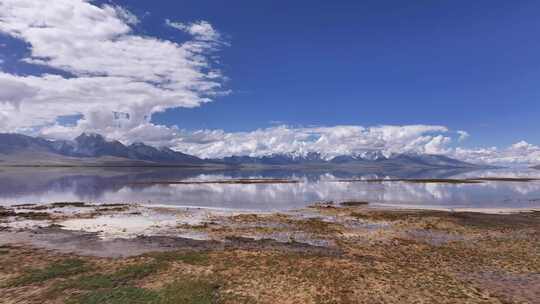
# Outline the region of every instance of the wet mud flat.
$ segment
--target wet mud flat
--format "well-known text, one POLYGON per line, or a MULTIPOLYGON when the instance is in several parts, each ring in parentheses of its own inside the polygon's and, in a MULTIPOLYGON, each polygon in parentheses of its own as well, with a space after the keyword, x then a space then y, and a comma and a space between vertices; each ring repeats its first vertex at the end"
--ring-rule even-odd
POLYGON ((306 209, 275 213, 255 213, 212 210, 151 208, 137 205, 114 204, 106 206, 81 203, 64 203, 48 205, 21 205, 0 209, 0 303, 540 303, 540 212, 493 214, 420 210, 373 209, 367 202, 319 202, 306 209))

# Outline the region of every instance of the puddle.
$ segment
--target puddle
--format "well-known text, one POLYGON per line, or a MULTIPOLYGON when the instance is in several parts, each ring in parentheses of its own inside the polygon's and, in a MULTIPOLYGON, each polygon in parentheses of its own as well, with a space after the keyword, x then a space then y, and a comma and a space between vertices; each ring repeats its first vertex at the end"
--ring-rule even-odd
POLYGON ((294 242, 306 244, 313 246, 320 247, 335 247, 336 245, 335 241, 325 239, 315 238, 310 234, 302 232, 291 231, 293 232, 277 232, 257 234, 244 234, 243 237, 252 238, 256 240, 260 240, 269 239, 282 243, 290 243, 294 242))

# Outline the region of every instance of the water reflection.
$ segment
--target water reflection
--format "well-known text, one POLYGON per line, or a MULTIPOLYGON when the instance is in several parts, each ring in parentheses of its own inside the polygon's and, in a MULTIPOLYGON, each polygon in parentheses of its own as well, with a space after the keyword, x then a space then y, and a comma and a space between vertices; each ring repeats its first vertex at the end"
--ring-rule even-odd
POLYGON ((255 210, 285 210, 303 207, 316 201, 326 201, 363 200, 378 204, 440 208, 540 208, 540 182, 487 182, 479 184, 460 184, 388 182, 379 183, 349 182, 335 182, 344 178, 451 178, 496 176, 515 177, 539 177, 540 172, 530 170, 509 172, 496 170, 485 172, 442 171, 381 172, 289 171, 280 170, 258 171, 198 171, 194 170, 88 169, 41 169, 22 168, 0 170, 0 204, 7 205, 11 204, 67 201, 106 202, 135 202, 139 203, 255 210), (215 180, 237 178, 289 178, 301 180, 300 184, 140 184, 140 182, 215 180))

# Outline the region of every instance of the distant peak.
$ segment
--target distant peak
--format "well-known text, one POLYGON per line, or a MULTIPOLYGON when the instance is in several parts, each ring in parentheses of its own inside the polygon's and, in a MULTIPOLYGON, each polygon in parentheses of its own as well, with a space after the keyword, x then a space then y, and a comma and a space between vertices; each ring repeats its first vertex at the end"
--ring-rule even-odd
POLYGON ((96 139, 103 140, 104 142, 105 138, 103 136, 97 133, 85 132, 84 132, 76 138, 74 139, 77 141, 81 140, 82 139, 96 139))
POLYGON ((130 146, 135 147, 137 147, 148 146, 142 142, 135 142, 130 145, 130 146))

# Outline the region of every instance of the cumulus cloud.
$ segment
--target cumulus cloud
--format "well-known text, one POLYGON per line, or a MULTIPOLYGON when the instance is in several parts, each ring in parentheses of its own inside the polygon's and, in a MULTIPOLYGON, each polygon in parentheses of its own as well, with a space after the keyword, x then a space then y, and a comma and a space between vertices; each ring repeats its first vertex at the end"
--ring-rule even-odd
POLYGON ((540 164, 540 147, 529 143, 525 141, 521 141, 516 143, 505 149, 500 149, 496 147, 468 149, 458 147, 453 151, 452 156, 461 159, 472 162, 477 162, 495 165, 523 165, 540 164))
POLYGON ((23 82, 12 79, 4 79, 0 78, 0 103, 6 105, 10 105, 14 107, 18 107, 21 101, 27 98, 31 98, 37 94, 38 90, 28 85, 23 82))
POLYGON ((110 6, 106 5, 105 4, 104 9, 113 9, 119 18, 120 18, 126 23, 131 25, 135 25, 139 23, 140 22, 139 18, 128 10, 120 6, 110 6))
MULTIPOLYGON (((221 45, 214 42, 218 34, 208 23, 202 22, 190 26, 197 37, 180 43, 136 34, 130 26, 139 22, 138 18, 124 8, 108 5, 98 6, 87 0, 54 0, 48 1, 26 0, 1 0, 0 5, 0 32, 21 40, 29 45, 30 55, 21 59, 27 63, 44 66, 62 73, 21 76, 0 71, 0 111, 3 123, 0 131, 11 131, 23 128, 34 128, 41 134, 56 133, 63 128, 55 124, 57 117, 61 116, 79 114, 83 117, 74 129, 95 131, 108 135, 115 133, 126 134, 144 125, 148 125, 153 113, 176 107, 195 107, 210 101, 217 95, 226 93, 222 85, 224 76, 214 66, 211 58, 221 45), (129 120, 117 122, 112 112, 128 113, 129 120), (209 28, 214 34, 210 35, 209 28)), ((72 134, 71 128, 66 134, 72 134)))
POLYGON ((242 155, 259 156, 280 153, 288 153, 305 154, 311 152, 318 152, 328 159, 339 155, 356 154, 372 151, 382 151, 387 154, 410 152, 421 153, 441 153, 446 151, 446 146, 452 140, 444 135, 449 130, 443 126, 415 125, 408 126, 379 126, 375 127, 349 126, 318 127, 304 128, 293 128, 286 126, 279 126, 256 130, 251 132, 240 132, 228 133, 221 130, 204 130, 192 132, 181 132, 177 138, 172 141, 171 145, 176 149, 203 157, 211 158, 235 155, 242 155))
POLYGON ((213 130, 185 131, 174 128, 162 133, 163 142, 174 149, 205 158, 218 158, 234 155, 242 155, 259 156, 284 153, 291 153, 297 155, 304 155, 310 152, 316 152, 328 159, 341 155, 361 155, 367 152, 380 151, 387 156, 404 153, 439 154, 459 159, 467 162, 492 165, 517 166, 540 164, 540 147, 521 141, 505 149, 495 147, 472 149, 466 149, 454 145, 463 139, 463 133, 454 132, 443 126, 425 125, 385 126, 366 127, 358 126, 344 126, 297 128, 282 125, 248 132, 226 132, 222 130, 213 130), (453 138, 451 134, 458 134, 457 138, 453 138))
POLYGON ((166 40, 137 33, 133 27, 142 21, 124 7, 104 4, 100 6, 89 0, 0 0, 0 33, 20 40, 28 45, 28 53, 21 61, 45 68, 46 73, 26 75, 13 74, 0 70, 0 132, 23 132, 58 139, 72 138, 83 132, 91 131, 125 142, 143 141, 156 146, 168 146, 200 157, 220 157, 232 155, 249 155, 256 156, 280 153, 299 153, 318 152, 329 158, 338 155, 380 151, 386 154, 410 152, 448 155, 469 161, 497 164, 504 163, 540 163, 540 147, 524 142, 520 142, 506 149, 489 148, 469 149, 453 147, 452 133, 461 142, 470 135, 465 131, 451 131, 445 126, 422 125, 365 127, 361 126, 302 127, 275 126, 250 132, 227 132, 220 130, 187 131, 155 124, 151 119, 153 113, 176 107, 197 107, 227 92, 223 85, 226 78, 215 66, 216 53, 227 44, 213 25, 203 20, 190 23, 166 20, 164 25, 189 34, 191 39, 184 41, 166 40), (76 124, 65 125, 60 121, 62 117, 80 117, 76 124))

